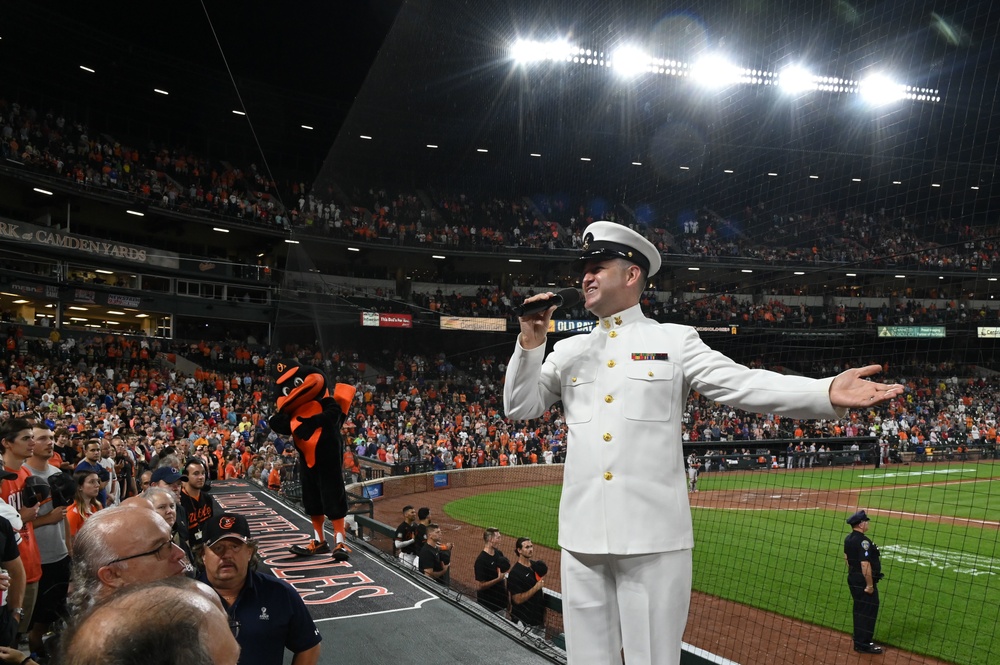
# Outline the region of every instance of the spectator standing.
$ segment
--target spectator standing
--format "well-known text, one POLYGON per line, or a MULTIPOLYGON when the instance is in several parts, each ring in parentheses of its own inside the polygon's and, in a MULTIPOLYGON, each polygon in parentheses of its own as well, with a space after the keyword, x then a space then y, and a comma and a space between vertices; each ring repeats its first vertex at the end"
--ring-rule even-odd
POLYGON ((97 473, 85 470, 76 472, 74 476, 77 486, 73 504, 68 507, 66 516, 69 533, 68 545, 71 552, 73 539, 87 519, 103 507, 98 499, 102 486, 97 473))
POLYGON ((283 662, 285 648, 293 653, 292 665, 315 665, 320 657, 321 637, 300 596, 288 583, 255 570, 256 546, 245 518, 239 515, 222 513, 211 518, 204 527, 204 570, 201 579, 214 589, 221 599, 241 648, 239 665, 279 665, 283 662))
POLYGON ((64 665, 146 665, 152 661, 190 665, 237 665, 240 648, 228 623, 228 618, 216 594, 204 584, 184 577, 170 577, 128 587, 99 604, 72 624, 62 640, 58 662, 64 665))
POLYGON ((394 546, 397 551, 397 556, 407 564, 412 567, 416 567, 418 562, 418 554, 416 528, 416 511, 411 504, 402 508, 403 520, 397 528, 394 539, 394 546))
POLYGON ((108 506, 108 496, 103 484, 108 482, 110 477, 106 469, 101 464, 101 442, 97 439, 88 439, 84 444, 84 459, 79 462, 75 467, 75 471, 89 471, 97 474, 101 483, 101 488, 98 498, 102 506, 108 506))
POLYGON ((446 586, 450 584, 450 550, 441 549, 441 529, 437 524, 431 523, 426 526, 426 539, 419 553, 419 569, 427 576, 446 586))
POLYGON ((25 589, 22 606, 12 606, 11 611, 18 622, 18 634, 27 633, 37 596, 38 584, 42 573, 40 556, 32 522, 37 516, 39 508, 37 504, 31 507, 25 507, 22 502, 22 493, 26 480, 31 474, 24 465, 25 460, 31 456, 34 445, 32 423, 26 419, 16 418, 7 421, 0 429, 0 443, 5 471, 15 474, 16 478, 0 481, 0 498, 18 511, 23 525, 19 531, 20 541, 18 548, 25 572, 25 589))
POLYGON ((528 537, 517 538, 515 546, 517 561, 510 569, 507 578, 507 588, 510 596, 512 620, 520 624, 534 634, 543 634, 545 617, 544 594, 544 578, 547 568, 536 571, 543 562, 533 562, 530 557, 533 553, 533 543, 528 537))
POLYGON ((511 567, 511 563, 499 548, 501 540, 500 530, 492 527, 486 529, 483 534, 484 548, 479 554, 474 564, 474 572, 477 585, 477 600, 479 604, 496 613, 505 613, 508 605, 508 592, 505 585, 506 575, 511 567))
MULTIPOLYGON (((5 503, 0 503, 0 564, 6 572, 6 576, 0 573, 0 593, 3 597, 3 601, 0 605, 0 646, 16 646, 19 618, 14 610, 22 608, 26 584, 24 567, 20 557, 17 541, 17 532, 21 526, 20 516, 13 507, 5 503)), ((17 475, 0 469, 0 481, 15 480, 17 475)))
POLYGON ((105 495, 107 498, 106 506, 117 505, 121 502, 121 495, 118 475, 116 469, 116 464, 113 457, 114 453, 113 447, 110 441, 101 441, 101 457, 98 462, 107 472, 108 478, 105 482, 105 495))
POLYGON ((71 616, 81 612, 125 587, 186 573, 191 569, 183 550, 173 542, 170 528, 161 516, 154 511, 147 500, 101 510, 91 516, 82 526, 74 539, 72 549, 71 593, 70 604, 71 616))
POLYGON ((189 458, 185 466, 181 489, 179 509, 185 513, 190 537, 188 544, 192 552, 196 553, 203 543, 202 527, 211 517, 215 511, 215 502, 205 489, 208 478, 207 464, 198 457, 189 458))
POLYGON ((414 527, 415 541, 415 550, 418 555, 423 546, 426 541, 427 526, 431 523, 431 510, 427 507, 420 507, 417 512, 417 522, 414 527))
MULTIPOLYGON (((32 653, 43 654, 43 639, 50 625, 65 618, 65 607, 70 575, 70 560, 67 545, 67 523, 65 519, 66 506, 55 507, 52 496, 39 503, 39 511, 33 525, 38 546, 42 571, 29 637, 29 647, 32 653)), ((61 473, 60 469, 48 463, 54 454, 54 435, 47 425, 40 421, 33 428, 33 445, 32 456, 27 459, 24 465, 33 476, 45 479, 46 484, 51 476, 61 473)))
MULTIPOLYGON (((161 466, 154 471, 151 477, 150 487, 159 487, 170 491, 174 494, 176 506, 182 506, 181 497, 182 484, 188 481, 187 477, 175 468, 161 466)), ((191 541, 187 519, 187 515, 183 509, 178 509, 177 518, 173 528, 180 536, 183 549, 190 559, 192 554, 187 544, 191 541)))

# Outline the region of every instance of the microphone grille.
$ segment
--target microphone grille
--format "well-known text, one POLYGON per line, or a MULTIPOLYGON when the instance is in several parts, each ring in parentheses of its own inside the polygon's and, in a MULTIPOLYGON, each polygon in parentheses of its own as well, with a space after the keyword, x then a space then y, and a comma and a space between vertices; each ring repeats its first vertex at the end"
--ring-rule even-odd
POLYGON ((558 294, 562 299, 562 303, 561 307, 566 308, 571 308, 578 304, 582 298, 581 292, 574 288, 567 288, 559 291, 558 294))

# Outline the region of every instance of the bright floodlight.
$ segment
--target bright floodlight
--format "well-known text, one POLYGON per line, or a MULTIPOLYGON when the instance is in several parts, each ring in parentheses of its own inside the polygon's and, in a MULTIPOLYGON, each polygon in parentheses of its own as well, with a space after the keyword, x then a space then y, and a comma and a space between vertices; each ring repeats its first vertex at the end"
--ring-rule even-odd
POLYGON ((816 77, 809 71, 799 66, 791 66, 781 72, 779 78, 779 84, 782 90, 791 94, 795 94, 816 89, 816 77))
POLYGON ((890 103, 896 101, 905 97, 905 89, 903 85, 893 81, 885 75, 875 74, 860 82, 859 89, 860 94, 863 99, 870 104, 878 106, 890 103))
POLYGON ((624 76, 634 76, 649 70, 651 59, 649 55, 636 47, 628 46, 624 46, 616 50, 612 56, 611 63, 615 70, 620 74, 624 76))
POLYGON ((570 53, 572 48, 567 42, 563 40, 548 42, 518 39, 511 47, 511 56, 516 62, 524 64, 548 60, 565 60, 570 53))
POLYGON ((705 57, 694 64, 691 68, 691 79, 700 85, 707 87, 720 88, 739 82, 743 74, 742 70, 720 56, 714 55, 705 57))

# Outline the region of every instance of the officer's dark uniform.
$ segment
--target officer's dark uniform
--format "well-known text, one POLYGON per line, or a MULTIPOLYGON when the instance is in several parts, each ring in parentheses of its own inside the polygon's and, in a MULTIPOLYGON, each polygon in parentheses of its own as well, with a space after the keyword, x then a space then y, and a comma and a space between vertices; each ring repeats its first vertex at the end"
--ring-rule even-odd
POLYGON ((859 511, 846 520, 852 527, 851 533, 845 538, 844 549, 849 568, 848 585, 854 601, 853 619, 854 623, 854 649, 866 653, 881 653, 882 649, 872 643, 879 604, 879 598, 877 585, 882 576, 879 552, 874 543, 864 534, 852 528, 856 525, 870 520, 864 511, 859 511), (872 594, 864 593, 867 583, 862 571, 862 561, 867 561, 870 565, 874 590, 872 594))

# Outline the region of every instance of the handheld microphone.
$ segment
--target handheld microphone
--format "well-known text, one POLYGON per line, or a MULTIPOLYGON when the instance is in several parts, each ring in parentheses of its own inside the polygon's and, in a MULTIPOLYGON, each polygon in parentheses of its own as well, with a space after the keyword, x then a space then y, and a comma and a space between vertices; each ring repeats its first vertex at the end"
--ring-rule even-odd
POLYGON ((558 307, 574 307, 582 298, 580 291, 573 288, 567 288, 559 291, 547 300, 540 300, 525 304, 512 308, 513 313, 519 317, 532 315, 546 310, 554 305, 558 307))

